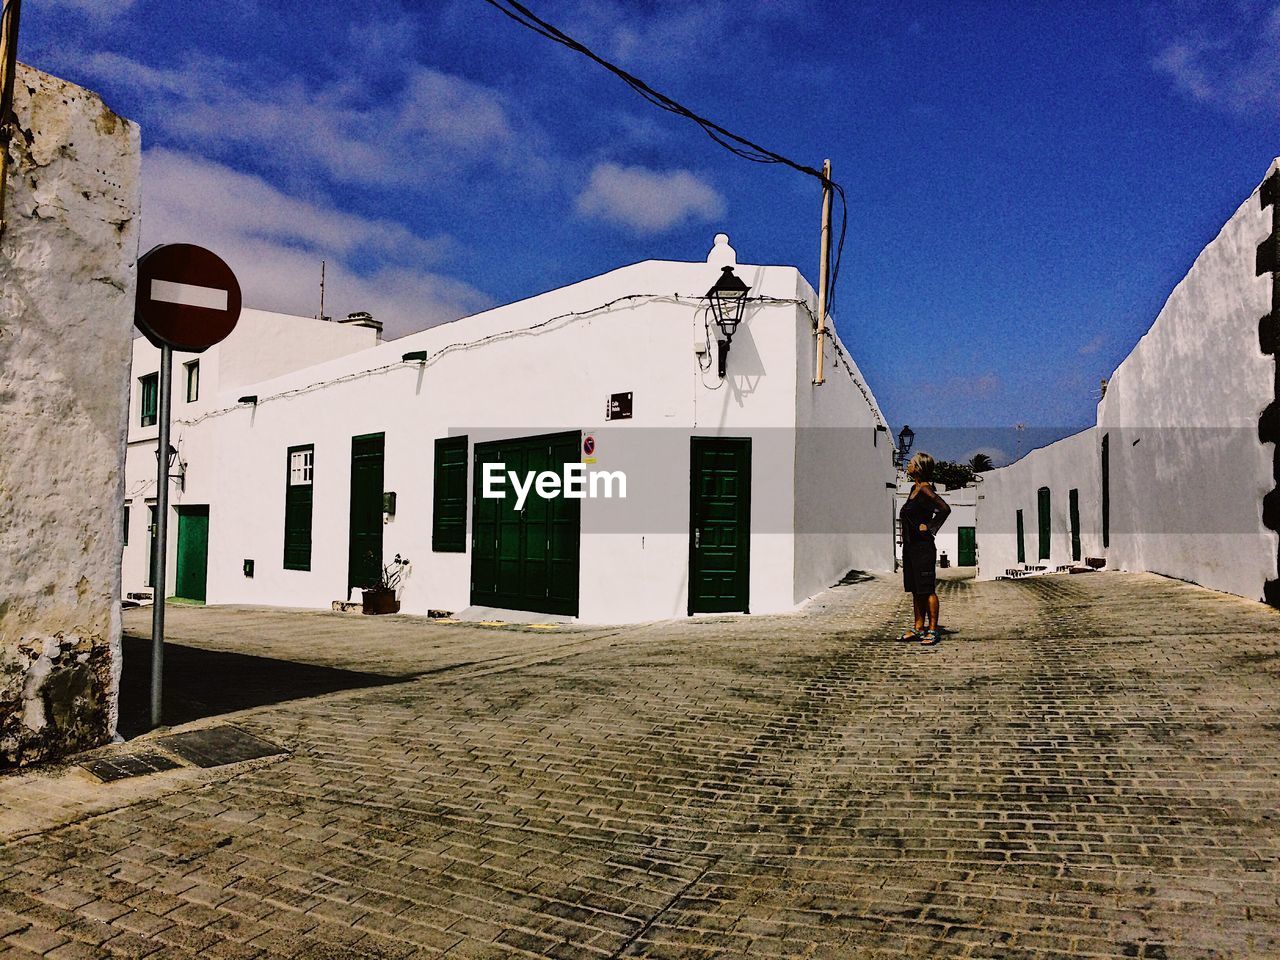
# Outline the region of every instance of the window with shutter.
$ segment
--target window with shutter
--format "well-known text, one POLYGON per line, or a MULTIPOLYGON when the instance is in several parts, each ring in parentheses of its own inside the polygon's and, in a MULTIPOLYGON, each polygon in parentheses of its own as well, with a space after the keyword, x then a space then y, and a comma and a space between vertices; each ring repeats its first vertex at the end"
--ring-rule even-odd
POLYGON ((307 571, 311 570, 314 456, 314 445, 292 447, 288 448, 285 511, 284 569, 307 571))
POLYGON ((465 552, 467 540, 467 471, 468 437, 464 436, 442 438, 435 440, 432 545, 433 552, 465 552))

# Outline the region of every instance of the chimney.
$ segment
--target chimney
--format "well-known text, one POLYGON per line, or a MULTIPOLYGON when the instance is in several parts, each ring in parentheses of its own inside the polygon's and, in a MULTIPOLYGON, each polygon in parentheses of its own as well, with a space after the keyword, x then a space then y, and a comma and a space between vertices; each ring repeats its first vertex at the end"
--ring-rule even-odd
POLYGON ((341 323, 351 325, 369 328, 375 331, 377 341, 381 343, 383 326, 381 322, 374 319, 368 311, 358 311, 349 314, 341 323))

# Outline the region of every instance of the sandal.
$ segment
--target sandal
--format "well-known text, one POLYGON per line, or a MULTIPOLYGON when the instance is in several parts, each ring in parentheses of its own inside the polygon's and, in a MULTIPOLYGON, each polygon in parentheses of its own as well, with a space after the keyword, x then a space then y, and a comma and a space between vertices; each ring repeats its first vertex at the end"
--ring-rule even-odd
POLYGON ((938 644, 941 639, 940 632, 936 630, 925 630, 921 635, 920 643, 924 646, 932 646, 938 644))
POLYGON ((913 628, 898 637, 898 641, 922 641, 927 632, 919 628, 913 628))

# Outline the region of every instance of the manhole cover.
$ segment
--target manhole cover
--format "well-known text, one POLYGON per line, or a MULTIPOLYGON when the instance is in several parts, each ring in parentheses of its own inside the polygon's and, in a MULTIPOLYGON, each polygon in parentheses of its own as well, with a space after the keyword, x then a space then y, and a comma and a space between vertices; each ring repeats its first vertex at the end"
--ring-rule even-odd
POLYGON ((284 748, 250 734, 234 726, 218 726, 159 738, 157 742, 166 749, 202 768, 217 766, 277 755, 287 752, 284 748))
POLYGON ((137 777, 152 773, 179 768, 182 765, 159 753, 139 753, 95 760, 79 764, 104 783, 123 779, 137 777))

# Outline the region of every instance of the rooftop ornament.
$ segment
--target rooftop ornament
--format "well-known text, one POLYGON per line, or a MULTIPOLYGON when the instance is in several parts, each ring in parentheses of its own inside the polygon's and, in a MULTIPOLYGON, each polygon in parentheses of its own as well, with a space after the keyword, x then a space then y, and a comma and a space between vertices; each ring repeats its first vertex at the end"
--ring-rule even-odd
POLYGON ((733 337, 742 318, 748 292, 750 288, 735 274, 732 266, 724 266, 720 277, 707 294, 715 320, 723 336, 719 343, 719 355, 718 368, 719 376, 722 380, 726 374, 727 357, 733 337))

